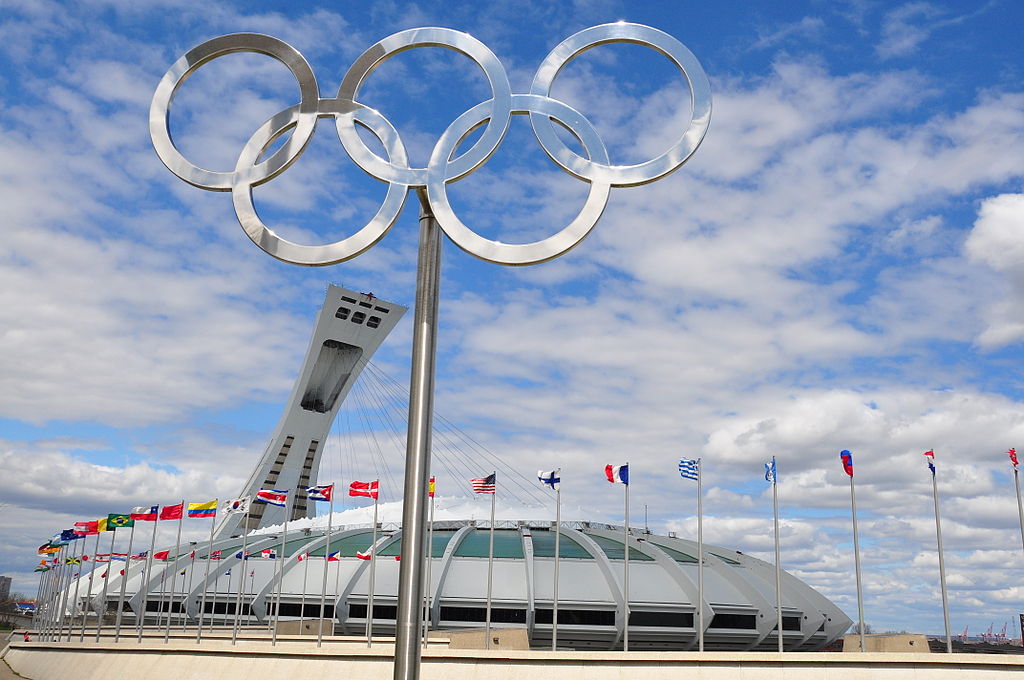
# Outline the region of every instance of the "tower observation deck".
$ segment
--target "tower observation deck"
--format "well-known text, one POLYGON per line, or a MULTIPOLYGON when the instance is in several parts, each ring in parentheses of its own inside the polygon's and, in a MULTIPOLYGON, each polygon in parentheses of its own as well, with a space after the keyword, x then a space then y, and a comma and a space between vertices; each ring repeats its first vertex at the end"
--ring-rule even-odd
MULTIPOLYGON (((307 501, 305 488, 316 484, 321 456, 328 433, 345 398, 364 367, 407 310, 406 307, 382 300, 369 293, 359 293, 329 284, 324 304, 319 313, 303 364, 282 416, 264 453, 239 495, 253 497, 261 489, 288 490, 293 502, 290 520, 311 516, 313 508, 307 501)), ((226 537, 238 532, 243 522, 245 531, 283 523, 287 509, 254 502, 247 516, 227 515, 215 531, 218 537, 226 537)))

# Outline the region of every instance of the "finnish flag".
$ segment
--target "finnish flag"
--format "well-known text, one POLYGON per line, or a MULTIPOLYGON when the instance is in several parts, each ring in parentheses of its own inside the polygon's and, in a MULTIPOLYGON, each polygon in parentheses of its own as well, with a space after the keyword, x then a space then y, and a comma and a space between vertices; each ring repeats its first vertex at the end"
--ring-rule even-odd
POLYGON ((559 470, 547 471, 538 471, 538 478, 540 482, 550 487, 554 490, 558 490, 560 483, 560 468, 559 470))

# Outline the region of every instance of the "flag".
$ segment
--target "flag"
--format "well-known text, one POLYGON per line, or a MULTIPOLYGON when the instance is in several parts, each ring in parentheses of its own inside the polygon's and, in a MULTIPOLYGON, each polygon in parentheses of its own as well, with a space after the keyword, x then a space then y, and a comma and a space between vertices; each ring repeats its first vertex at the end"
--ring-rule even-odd
POLYGON ((239 550, 234 556, 236 559, 245 560, 249 559, 250 555, 247 550, 245 553, 243 558, 243 552, 239 550))
POLYGON ((222 506, 222 510, 225 514, 242 513, 248 513, 251 499, 248 497, 241 497, 243 498, 234 499, 226 501, 222 506))
POLYGON ((770 463, 764 463, 765 471, 765 481, 775 483, 777 479, 776 463, 774 457, 770 463))
POLYGON ((159 520, 178 520, 182 519, 183 513, 183 503, 176 504, 178 505, 164 506, 161 510, 159 516, 159 520))
POLYGON ((97 521, 84 521, 82 522, 76 522, 74 526, 75 533, 82 536, 89 535, 94 535, 99 533, 97 521))
POLYGON ((1012 463, 1014 468, 1017 469, 1019 464, 1015 448, 1010 448, 1008 451, 1008 455, 1012 463))
POLYGON ((483 478, 474 478, 470 479, 473 492, 477 494, 495 494, 496 490, 496 473, 495 473, 483 478))
POLYGON ((108 571, 104 571, 100 576, 100 578, 106 578, 108 573, 108 571))
POLYGON ((608 482, 614 483, 618 482, 627 485, 629 484, 628 464, 619 466, 606 465, 605 470, 605 474, 608 482))
POLYGON ((372 552, 368 549, 365 553, 356 551, 356 557, 362 560, 370 560, 372 556, 372 552))
POLYGON ((678 468, 679 473, 682 478, 697 481, 700 474, 700 465, 698 460, 688 459, 679 459, 678 468))
POLYGON ((136 507, 131 510, 130 517, 133 521, 157 521, 159 507, 156 505, 146 507, 136 507))
POLYGON ((327 555, 326 561, 340 561, 340 551, 336 551, 327 555))
POLYGON ((353 497, 369 497, 375 499, 379 499, 379 479, 371 482, 363 482, 355 481, 350 484, 349 495, 353 497))
POLYGON ((187 569, 182 569, 179 573, 179 575, 184 576, 186 573, 187 569))
POLYGON ((927 463, 932 475, 935 476, 936 470, 934 463, 934 457, 935 455, 933 450, 928 450, 923 454, 927 459, 927 463))
POLYGON ((84 554, 80 557, 83 562, 87 562, 89 560, 89 556, 84 554))
POLYGON ((52 554, 56 553, 60 551, 60 547, 53 546, 48 542, 40 546, 37 551, 39 555, 46 554, 52 554))
POLYGON ((97 531, 100 533, 105 532, 111 530, 109 526, 108 518, 104 517, 97 520, 97 531))
POLYGON ((129 527, 134 527, 134 521, 128 514, 109 514, 107 520, 107 530, 110 531, 116 530, 116 528, 129 527))
POLYGON ((221 558, 221 553, 220 549, 215 551, 211 552, 209 558, 213 560, 220 560, 221 558))
POLYGON ((189 558, 193 560, 195 559, 196 555, 196 551, 194 550, 192 550, 189 555, 189 558))
POLYGON ((33 571, 36 572, 45 572, 50 570, 50 567, 46 565, 44 560, 44 562, 38 565, 37 566, 33 571))
POLYGON ((217 501, 213 501, 198 503, 189 503, 187 510, 188 517, 193 518, 211 518, 216 516, 217 508, 217 501))
POLYGON ((538 477, 539 481, 554 490, 558 490, 560 485, 560 468, 559 470, 547 471, 538 471, 538 477))
POLYGON ((169 561, 169 551, 161 551, 153 553, 153 560, 169 561))
POLYGON ((261 550, 260 554, 262 558, 269 559, 276 559, 277 555, 276 549, 271 548, 261 550))
POLYGON ((280 507, 287 507, 288 491, 284 490, 271 489, 269 490, 261 490, 257 491, 255 501, 273 505, 280 507))
POLYGON ((68 529, 60 531, 60 540, 64 542, 69 542, 83 538, 83 535, 79 534, 73 529, 68 529))
POLYGON ((299 553, 297 556, 297 561, 303 561, 307 560, 309 556, 309 552, 302 552, 304 553, 299 553))
POLYGON ((332 499, 334 484, 323 485, 307 487, 307 499, 315 501, 330 502, 332 499))
POLYGON ((71 557, 65 558, 64 565, 81 565, 81 559, 77 557, 71 557))
POLYGON ((849 477, 854 477, 854 472, 852 454, 849 450, 841 450, 840 455, 844 470, 849 477))
POLYGON ((142 551, 132 555, 130 559, 138 561, 146 559, 149 551, 142 551))
POLYGON ((430 476, 428 484, 428 497, 431 498, 435 497, 436 480, 435 476, 430 476))

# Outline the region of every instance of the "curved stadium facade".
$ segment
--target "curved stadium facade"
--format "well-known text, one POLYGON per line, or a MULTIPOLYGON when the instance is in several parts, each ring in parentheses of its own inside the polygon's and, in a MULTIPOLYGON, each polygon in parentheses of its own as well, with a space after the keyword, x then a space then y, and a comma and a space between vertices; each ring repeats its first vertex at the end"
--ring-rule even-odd
MULTIPOLYGON (((322 530, 305 530, 288 536, 282 557, 280 534, 251 534, 247 541, 248 559, 241 565, 242 537, 218 539, 212 547, 224 557, 210 561, 210 579, 203 578, 208 563, 206 546, 165 563, 155 563, 147 583, 143 586, 142 565, 133 565, 127 584, 126 614, 147 612, 147 625, 157 623, 157 614, 171 608, 175 620, 198 619, 206 590, 205 619, 219 625, 232 623, 240 585, 243 621, 253 624, 272 618, 274 599, 281 579, 280 621, 320 618, 321 586, 326 568, 325 618, 334 620, 336 634, 364 635, 370 594, 370 561, 355 556, 371 549, 371 526, 335 529, 331 534, 330 553, 339 553, 338 562, 324 559, 328 539, 322 530), (259 557, 267 548, 277 551, 277 558, 259 557), (171 575, 177 580, 172 594, 171 575)), ((562 524, 559 567, 558 644, 567 649, 621 649, 626 610, 622 589, 624 558, 622 527, 576 521, 562 524)), ((630 538, 629 649, 674 650, 696 649, 697 637, 698 572, 696 542, 634 530, 630 538)), ((705 545, 704 582, 705 649, 712 650, 777 650, 774 566, 730 549, 705 545)), ((524 627, 534 648, 551 645, 555 538, 551 522, 497 522, 492 597, 492 627, 524 627)), ((470 520, 434 523, 429 592, 431 630, 452 630, 483 627, 485 618, 489 531, 486 524, 470 520)), ((852 622, 833 603, 797 578, 782 572, 783 642, 787 651, 820 649, 844 633, 852 622)), ((401 530, 385 524, 378 535, 373 597, 373 635, 385 637, 394 633, 401 530)), ((97 609, 116 609, 116 599, 108 596, 105 608, 96 582, 91 605, 97 609)), ((110 594, 119 591, 119 580, 112 580, 110 594)))

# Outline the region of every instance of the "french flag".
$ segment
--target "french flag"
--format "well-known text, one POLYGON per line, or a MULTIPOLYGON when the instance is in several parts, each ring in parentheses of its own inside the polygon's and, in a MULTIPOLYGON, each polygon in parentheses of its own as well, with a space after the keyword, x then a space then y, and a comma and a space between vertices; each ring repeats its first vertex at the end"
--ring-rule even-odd
POLYGON ((256 500, 265 503, 281 507, 287 507, 287 498, 288 492, 285 490, 280 490, 272 489, 270 490, 259 490, 256 494, 256 500))
POLYGON ((621 483, 627 485, 629 484, 628 464, 618 466, 608 465, 605 468, 606 477, 608 482, 613 483, 621 483))

